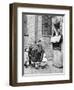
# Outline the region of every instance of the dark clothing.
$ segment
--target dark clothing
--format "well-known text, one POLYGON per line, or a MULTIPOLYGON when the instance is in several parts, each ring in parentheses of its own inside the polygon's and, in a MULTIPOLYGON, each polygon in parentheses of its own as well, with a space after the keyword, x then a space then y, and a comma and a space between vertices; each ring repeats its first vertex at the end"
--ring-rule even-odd
POLYGON ((63 36, 61 35, 60 41, 55 43, 52 43, 53 49, 56 50, 60 50, 61 52, 61 45, 63 41, 63 36))
POLYGON ((43 55, 44 51, 42 47, 42 45, 38 44, 36 48, 31 46, 29 48, 29 53, 28 51, 29 59, 30 63, 31 61, 34 62, 41 62, 43 58, 43 55))

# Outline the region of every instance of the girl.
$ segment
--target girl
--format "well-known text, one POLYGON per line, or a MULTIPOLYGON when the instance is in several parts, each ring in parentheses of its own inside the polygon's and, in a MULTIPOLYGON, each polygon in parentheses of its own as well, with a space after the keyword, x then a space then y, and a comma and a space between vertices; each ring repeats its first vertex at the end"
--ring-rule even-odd
POLYGON ((52 35, 51 40, 53 51, 53 64, 54 66, 59 68, 63 67, 62 53, 61 49, 62 49, 63 35, 58 31, 60 31, 59 28, 57 28, 56 29, 57 25, 53 25, 55 26, 55 29, 53 33, 53 37, 52 35))
POLYGON ((24 52, 24 66, 27 68, 29 65, 29 61, 28 52, 28 48, 26 48, 24 52))

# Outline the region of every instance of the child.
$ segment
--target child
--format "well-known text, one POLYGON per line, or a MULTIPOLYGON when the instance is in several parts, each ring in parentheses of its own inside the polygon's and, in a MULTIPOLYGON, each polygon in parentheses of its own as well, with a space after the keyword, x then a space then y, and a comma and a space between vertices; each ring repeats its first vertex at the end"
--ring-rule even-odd
POLYGON ((42 62, 47 62, 46 54, 44 53, 42 62))
POLYGON ((29 65, 29 61, 28 52, 28 48, 26 48, 24 54, 24 66, 28 67, 29 65))
POLYGON ((62 54, 61 50, 62 50, 63 36, 59 27, 58 29, 56 26, 58 25, 55 25, 55 30, 54 30, 52 38, 51 36, 51 40, 53 51, 53 65, 58 68, 59 68, 63 67, 63 63, 62 54))
POLYGON ((46 54, 44 53, 42 61, 40 67, 41 65, 42 70, 43 69, 47 66, 47 61, 46 54))

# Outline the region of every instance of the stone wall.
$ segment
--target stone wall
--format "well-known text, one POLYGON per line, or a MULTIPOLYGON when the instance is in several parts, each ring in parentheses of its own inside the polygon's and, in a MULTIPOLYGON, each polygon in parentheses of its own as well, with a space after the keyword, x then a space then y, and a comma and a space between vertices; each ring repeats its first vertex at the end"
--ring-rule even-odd
POLYGON ((29 36, 24 36, 24 47, 28 47, 29 45, 34 43, 35 39, 35 15, 27 15, 27 29, 28 33, 27 31, 28 35, 29 36))

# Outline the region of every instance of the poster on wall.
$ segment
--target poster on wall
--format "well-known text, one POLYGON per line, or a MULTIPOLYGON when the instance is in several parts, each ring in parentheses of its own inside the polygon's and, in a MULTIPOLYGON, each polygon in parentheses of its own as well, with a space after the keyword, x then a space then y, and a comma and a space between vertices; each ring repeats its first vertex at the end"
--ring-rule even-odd
POLYGON ((72 7, 70 6, 65 6, 51 5, 33 4, 15 3, 11 4, 10 5, 10 85, 15 86, 37 85, 47 84, 66 83, 71 83, 72 81, 72 7))

